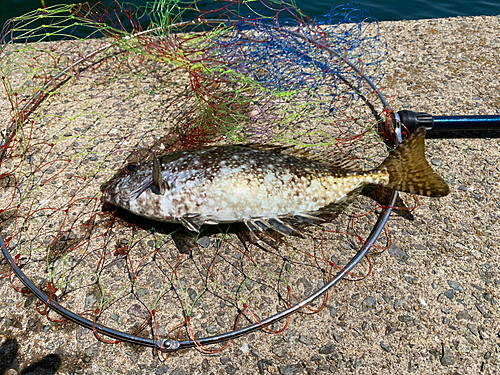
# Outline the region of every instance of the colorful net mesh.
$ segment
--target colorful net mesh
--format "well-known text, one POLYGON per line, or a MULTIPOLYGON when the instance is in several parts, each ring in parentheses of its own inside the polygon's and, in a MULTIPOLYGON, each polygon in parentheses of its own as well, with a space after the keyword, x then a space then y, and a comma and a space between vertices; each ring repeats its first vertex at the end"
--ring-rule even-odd
MULTIPOLYGON (((128 161, 144 157, 155 151, 175 150, 213 143, 257 142, 298 145, 316 151, 338 149, 359 160, 365 169, 376 166, 388 152, 377 131, 385 109, 374 89, 365 82, 368 76, 376 87, 383 75, 381 63, 388 53, 374 21, 357 6, 348 5, 333 9, 328 15, 312 20, 292 5, 276 1, 217 1, 217 9, 203 9, 203 2, 157 1, 144 7, 114 4, 55 6, 16 18, 4 25, 0 61, 3 91, 0 103, 4 119, 0 155, 0 234, 16 263, 36 286, 60 305, 98 324, 142 337, 192 340, 203 351, 219 350, 200 345, 198 340, 256 323, 299 302, 327 283, 360 247, 376 223, 380 207, 373 199, 362 197, 330 222, 301 228, 304 237, 283 238, 261 233, 259 243, 239 224, 203 228, 197 235, 177 225, 153 222, 103 208, 100 202, 100 186, 128 161)), ((310 311, 322 310, 329 295, 307 307, 310 311)), ((20 291, 8 264, 3 262, 3 272, 20 291)), ((288 323, 278 323, 266 329, 280 332, 288 323)), ((38 309, 43 313, 51 311, 41 304, 38 309)), ((367 274, 367 263, 357 272, 367 274)))

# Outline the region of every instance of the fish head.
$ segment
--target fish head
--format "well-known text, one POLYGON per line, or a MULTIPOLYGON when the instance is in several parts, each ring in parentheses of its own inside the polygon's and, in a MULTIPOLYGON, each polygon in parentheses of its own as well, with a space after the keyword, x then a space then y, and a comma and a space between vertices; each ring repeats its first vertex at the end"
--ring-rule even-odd
POLYGON ((148 216, 142 211, 149 205, 158 204, 154 201, 159 199, 159 196, 152 191, 153 169, 153 163, 150 159, 139 162, 132 162, 127 164, 122 167, 106 182, 100 187, 102 192, 101 201, 104 204, 110 204, 124 209, 136 214, 143 216, 148 216), (146 202, 146 207, 143 206, 146 202))

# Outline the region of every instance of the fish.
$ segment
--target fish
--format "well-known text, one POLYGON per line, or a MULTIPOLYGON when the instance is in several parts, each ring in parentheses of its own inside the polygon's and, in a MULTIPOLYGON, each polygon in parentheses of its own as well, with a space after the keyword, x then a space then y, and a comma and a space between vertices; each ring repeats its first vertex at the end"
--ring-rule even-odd
POLYGON ((101 201, 105 204, 111 204, 140 216, 162 222, 180 223, 190 231, 199 232, 203 225, 242 222, 253 232, 273 230, 288 236, 295 230, 294 223, 308 223, 320 220, 321 214, 331 212, 353 201, 365 186, 373 185, 430 197, 442 197, 450 193, 449 185, 434 171, 425 158, 425 127, 420 127, 387 156, 378 168, 365 171, 355 165, 355 161, 339 152, 313 154, 300 148, 262 144, 205 146, 200 148, 158 153, 153 153, 144 159, 126 164, 108 181, 101 186, 101 201))

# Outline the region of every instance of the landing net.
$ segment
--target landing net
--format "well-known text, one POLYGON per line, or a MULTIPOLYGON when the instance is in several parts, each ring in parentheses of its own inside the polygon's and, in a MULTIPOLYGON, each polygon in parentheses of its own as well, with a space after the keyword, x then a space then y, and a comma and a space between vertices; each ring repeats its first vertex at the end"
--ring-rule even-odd
MULTIPOLYGON (((3 118, 0 157, 0 233, 12 262, 2 261, 2 272, 21 293, 27 291, 14 276, 16 266, 47 299, 37 309, 51 319, 63 320, 56 307, 73 314, 72 320, 91 327, 99 339, 108 342, 130 341, 164 350, 193 346, 209 353, 227 346, 230 333, 255 325, 271 332, 282 332, 290 322, 284 319, 264 327, 263 321, 296 306, 329 283, 359 250, 376 227, 379 233, 384 225, 378 222, 384 193, 360 198, 330 221, 300 228, 303 238, 260 233, 258 243, 241 224, 204 227, 198 235, 178 225, 158 223, 107 208, 100 203, 100 186, 128 161, 144 158, 154 151, 178 150, 208 144, 259 142, 310 148, 311 153, 337 149, 355 159, 366 169, 377 166, 388 153, 378 131, 388 106, 376 88, 383 75, 381 63, 387 54, 385 43, 378 33, 378 24, 356 5, 344 5, 313 21, 292 4, 275 1, 218 1, 206 10, 202 2, 169 1, 150 2, 144 7, 97 4, 62 5, 35 11, 9 21, 2 30, 0 60, 3 91, 0 102, 3 118), (223 341, 219 347, 206 345, 223 341)), ((319 312, 328 304, 328 292, 300 311, 319 312)), ((370 274, 370 263, 366 259, 346 277, 356 279, 370 274)), ((389 236, 381 236, 377 243, 380 250, 388 244, 389 236)))

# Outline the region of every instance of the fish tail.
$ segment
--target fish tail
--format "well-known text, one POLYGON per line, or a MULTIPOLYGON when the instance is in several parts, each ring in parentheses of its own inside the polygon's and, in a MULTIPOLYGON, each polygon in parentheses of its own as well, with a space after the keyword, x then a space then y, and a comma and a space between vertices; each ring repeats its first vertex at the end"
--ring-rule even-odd
POLYGON ((448 185, 431 167, 428 163, 425 157, 425 147, 424 142, 426 131, 425 127, 420 127, 393 152, 389 155, 385 161, 381 164, 380 169, 388 171, 389 177, 389 182, 387 186, 395 190, 432 197, 440 197, 449 194, 450 190, 448 185))

